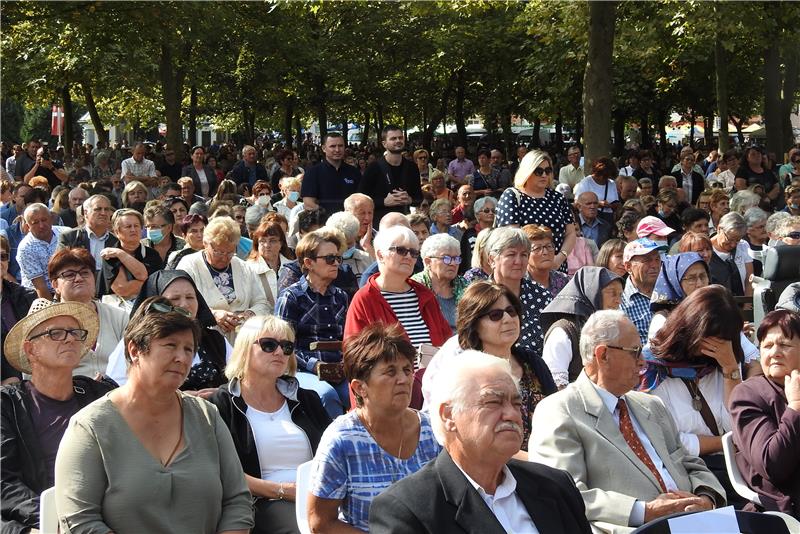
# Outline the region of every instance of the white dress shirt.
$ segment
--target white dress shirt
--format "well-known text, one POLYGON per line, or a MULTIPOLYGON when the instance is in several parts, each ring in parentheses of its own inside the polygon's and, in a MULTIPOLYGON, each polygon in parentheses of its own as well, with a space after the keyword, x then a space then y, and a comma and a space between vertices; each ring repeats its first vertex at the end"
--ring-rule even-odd
POLYGON ((478 493, 506 532, 512 534, 539 534, 538 530, 519 496, 516 493, 517 482, 507 466, 503 466, 503 481, 497 486, 494 495, 489 494, 462 469, 456 464, 472 486, 478 493))

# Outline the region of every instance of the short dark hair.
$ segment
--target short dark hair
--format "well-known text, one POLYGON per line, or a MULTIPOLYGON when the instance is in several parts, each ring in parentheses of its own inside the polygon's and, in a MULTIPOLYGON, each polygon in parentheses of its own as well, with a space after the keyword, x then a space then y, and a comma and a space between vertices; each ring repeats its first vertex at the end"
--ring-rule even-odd
POLYGON ((522 318, 522 307, 519 298, 509 289, 504 285, 486 281, 480 281, 469 285, 459 302, 457 306, 457 313, 456 330, 460 347, 466 349, 482 350, 483 345, 477 330, 477 324, 482 315, 489 311, 494 304, 504 295, 516 310, 518 317, 522 318))
POLYGON ((392 124, 388 124, 382 129, 381 134, 381 140, 385 142, 388 132, 393 131, 402 131, 402 128, 396 125, 392 124))
POLYGON ((297 215, 298 223, 298 230, 304 233, 308 232, 312 227, 316 226, 321 227, 325 225, 328 217, 326 210, 323 208, 319 208, 312 210, 303 210, 297 215))
POLYGON ((478 151, 477 156, 481 156, 482 155, 488 158, 491 158, 491 151, 487 149, 482 149, 478 151))
POLYGON ((174 190, 181 191, 181 185, 175 182, 171 182, 164 185, 161 189, 161 193, 165 195, 167 191, 174 190))
POLYGON ((331 132, 322 137, 322 144, 325 145, 328 139, 333 138, 342 138, 343 140, 344 136, 341 133, 337 132, 331 132))
POLYGON ((775 327, 779 327, 784 335, 791 339, 800 336, 800 314, 790 310, 784 309, 776 309, 767 314, 763 319, 757 330, 757 338, 759 342, 763 341, 769 331, 775 327))
POLYGON ((612 180, 616 178, 618 174, 618 168, 613 160, 607 157, 601 157, 594 161, 592 168, 592 174, 612 180))
POLYGON ((156 303, 172 307, 171 301, 161 296, 152 296, 143 301, 132 316, 124 332, 124 339, 125 357, 129 364, 131 359, 127 344, 132 343, 140 352, 149 352, 152 341, 166 337, 176 333, 189 330, 193 333, 194 351, 196 352, 200 337, 200 329, 196 320, 176 311, 162 312, 153 309, 152 305, 156 303))
POLYGON ((687 229, 695 223, 701 220, 709 221, 710 217, 708 213, 704 210, 697 208, 691 207, 687 207, 681 215, 681 222, 685 231, 687 229))
POLYGON ((190 213, 185 216, 179 224, 180 229, 184 234, 188 231, 190 227, 200 222, 207 226, 209 220, 203 215, 194 213, 190 213))
POLYGON ((144 215, 145 220, 151 220, 156 217, 162 217, 166 222, 166 223, 171 225, 175 223, 175 219, 173 214, 168 207, 163 204, 157 204, 145 208, 143 215, 144 215))
MULTIPOLYGON (((343 358, 344 372, 348 381, 355 380, 366 381, 374 367, 382 362, 393 362, 399 357, 403 357, 413 364, 416 358, 416 351, 399 324, 387 325, 381 322, 376 322, 364 328, 356 335, 345 342, 343 349, 343 358)), ((363 406, 363 399, 354 393, 357 406, 363 406)))
POLYGON ((58 251, 51 257, 48 263, 48 275, 50 280, 55 279, 60 271, 69 266, 73 266, 77 265, 84 266, 90 269, 94 275, 96 268, 96 261, 87 248, 80 247, 74 248, 65 248, 58 251))

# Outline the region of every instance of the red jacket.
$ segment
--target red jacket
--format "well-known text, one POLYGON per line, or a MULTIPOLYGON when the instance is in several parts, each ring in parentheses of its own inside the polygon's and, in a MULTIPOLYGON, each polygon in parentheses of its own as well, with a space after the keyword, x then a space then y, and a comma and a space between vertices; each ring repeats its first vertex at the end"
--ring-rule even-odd
MULTIPOLYGON (((395 324, 400 324, 395 314, 388 303, 382 295, 380 289, 375 282, 377 273, 370 277, 367 283, 355 293, 347 313, 344 332, 344 340, 359 333, 365 326, 379 321, 388 325, 395 324)), ((435 295, 430 289, 415 281, 407 278, 406 282, 410 285, 417 295, 421 316, 428 327, 432 345, 439 347, 453 334, 441 311, 435 295)))

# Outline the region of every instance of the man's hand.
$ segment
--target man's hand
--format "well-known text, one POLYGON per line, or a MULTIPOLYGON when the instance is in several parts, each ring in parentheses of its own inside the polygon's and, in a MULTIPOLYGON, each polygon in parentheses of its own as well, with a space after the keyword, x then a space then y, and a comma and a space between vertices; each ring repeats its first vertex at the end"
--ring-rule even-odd
POLYGON ((644 519, 645 523, 649 522, 660 517, 674 513, 689 511, 694 511, 708 509, 710 499, 696 496, 688 492, 682 491, 674 491, 658 495, 654 500, 645 503, 645 515, 644 519))
POLYGON ((384 200, 384 205, 388 207, 394 206, 405 205, 410 204, 410 198, 406 192, 399 190, 394 190, 386 196, 384 200))

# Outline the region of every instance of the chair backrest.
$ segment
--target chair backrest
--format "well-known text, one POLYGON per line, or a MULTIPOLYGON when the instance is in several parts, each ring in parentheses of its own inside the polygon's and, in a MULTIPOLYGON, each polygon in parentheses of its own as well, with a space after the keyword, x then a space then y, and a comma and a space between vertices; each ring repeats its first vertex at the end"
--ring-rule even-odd
POLYGON ((307 510, 308 502, 308 496, 310 487, 311 479, 312 460, 299 465, 297 469, 296 486, 296 492, 295 509, 298 528, 301 534, 310 534, 311 532, 308 521, 308 514, 307 510))
POLYGON ((42 492, 40 496, 40 521, 39 532, 42 534, 58 534, 58 518, 56 510, 55 493, 55 487, 51 487, 42 492))
POLYGON ((792 516, 788 514, 780 512, 774 511, 766 511, 765 514, 774 515, 779 517, 783 519, 790 534, 800 534, 800 521, 792 516))
POLYGON ((761 505, 759 495, 748 486, 743 477, 735 461, 736 446, 734 444, 732 432, 728 432, 722 436, 722 442, 726 468, 730 480, 733 488, 741 497, 759 505, 761 505))
MULTIPOLYGON (((791 524, 778 515, 766 514, 759 512, 748 512, 739 510, 735 512, 740 534, 794 534, 791 524)), ((631 534, 670 534, 669 521, 670 519, 686 515, 699 514, 704 512, 682 512, 661 517, 643 525, 631 532, 631 534)))

